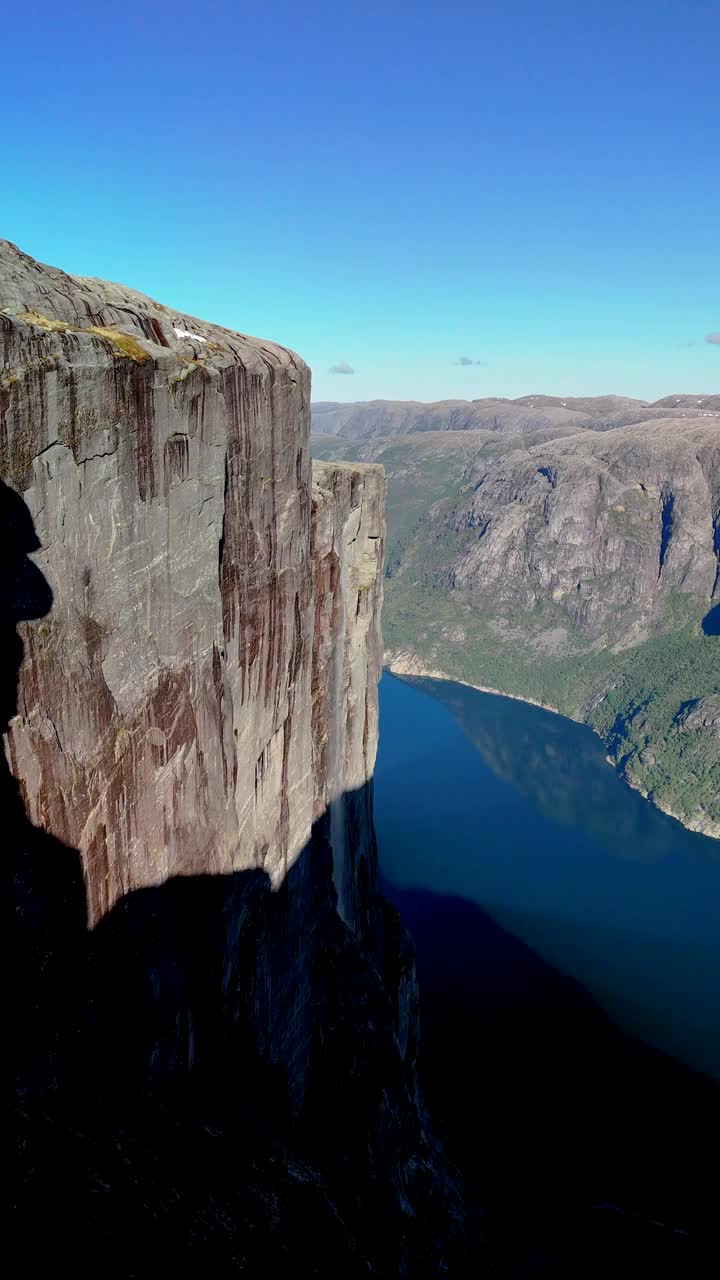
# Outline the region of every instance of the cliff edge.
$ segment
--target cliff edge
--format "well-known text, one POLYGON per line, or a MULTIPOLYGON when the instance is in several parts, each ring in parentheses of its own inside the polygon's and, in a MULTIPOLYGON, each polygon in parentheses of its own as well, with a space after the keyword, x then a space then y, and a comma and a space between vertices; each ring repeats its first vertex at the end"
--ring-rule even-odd
POLYGON ((147 1120, 147 1101, 173 1081, 172 1119, 182 1140, 211 1106, 219 1143, 206 1195, 196 1137, 189 1141, 196 1212, 175 1223, 171 1254, 212 1247, 223 1260, 216 1274, 234 1274, 241 1254, 280 1266, 287 1250, 317 1267, 434 1274, 453 1234, 455 1191, 426 1130, 415 1082, 417 1005, 412 948, 398 920, 377 893, 371 781, 377 743, 385 478, 380 467, 310 464, 309 370, 294 353, 182 314, 120 285, 69 276, 0 241, 0 497, 3 544, 2 722, 6 761, 1 790, 13 854, 21 1023, 18 1041, 28 1211, 51 1183, 54 1220, 60 1233, 86 1212, 90 1239, 138 1265, 132 1244, 150 1240, 166 1262, 171 1195, 158 1193, 157 1165, 183 1202, 183 1156, 147 1120), (298 1196, 330 1231, 323 1245, 296 1227, 298 1196), (99 1111, 76 1085, 89 1072, 97 1085, 99 1111))
MULTIPOLYGON (((354 526, 344 541, 338 528, 334 550, 325 548, 326 503, 317 487, 316 508, 323 528, 313 530, 313 486, 309 451, 309 370, 295 354, 173 311, 119 285, 74 278, 41 266, 5 242, 1 258, 2 383, 0 384, 0 475, 24 497, 40 546, 35 556, 54 598, 45 618, 26 630, 17 712, 8 729, 8 752, 16 778, 24 782, 30 818, 81 852, 93 923, 124 893, 177 875, 264 868, 276 887, 308 840, 313 817, 347 781, 342 766, 349 759, 353 786, 364 785, 373 770, 378 667, 384 483, 380 468, 361 468, 336 492, 354 526), (368 733, 374 740, 359 747, 333 738, 344 733, 345 648, 354 652, 352 701, 368 702, 368 733), (340 564, 345 544, 363 569, 362 583, 349 565, 325 583, 323 563, 317 565, 318 593, 354 592, 353 601, 337 599, 328 624, 326 599, 317 596, 313 538, 324 563, 330 554, 340 564), (336 702, 335 716, 320 717, 318 683, 326 667, 313 661, 316 622, 319 648, 335 645, 326 627, 339 627, 329 695, 336 702), (313 741, 313 707, 330 744, 313 741), (367 639, 354 643, 353 626, 367 639)), ((331 486, 334 480, 321 468, 320 482, 331 486)))

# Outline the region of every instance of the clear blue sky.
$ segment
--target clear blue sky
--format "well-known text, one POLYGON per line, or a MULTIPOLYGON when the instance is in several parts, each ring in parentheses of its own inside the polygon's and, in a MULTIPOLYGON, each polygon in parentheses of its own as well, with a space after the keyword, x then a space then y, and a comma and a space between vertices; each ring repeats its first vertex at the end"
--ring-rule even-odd
POLYGON ((510 0, 489 5, 481 0, 365 0, 331 4, 282 0, 109 4, 30 2, 8 6, 3 15, 3 144, 0 168, 0 232, 36 257, 75 272, 119 279, 194 314, 292 345, 313 366, 315 398, 351 399, 616 392, 643 396, 720 390, 720 345, 705 340, 720 331, 720 120, 718 82, 719 0, 510 0), (355 374, 330 374, 330 366, 346 363, 355 374))

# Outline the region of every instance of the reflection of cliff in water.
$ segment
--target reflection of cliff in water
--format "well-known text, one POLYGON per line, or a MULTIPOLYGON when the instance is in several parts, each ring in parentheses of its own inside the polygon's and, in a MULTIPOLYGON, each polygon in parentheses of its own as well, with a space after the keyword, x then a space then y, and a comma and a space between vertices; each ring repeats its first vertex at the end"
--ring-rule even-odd
POLYGON ((387 675, 381 687, 381 734, 375 793, 382 870, 394 885, 456 895, 474 903, 551 965, 581 983, 620 1026, 720 1079, 720 1036, 715 985, 720 957, 717 928, 718 880, 717 843, 682 828, 627 789, 604 762, 590 732, 530 706, 435 682, 409 682, 387 675), (601 800, 592 781, 584 791, 584 768, 604 786, 601 800))
POLYGON ((649 804, 640 794, 621 783, 615 770, 607 761, 602 743, 590 728, 521 701, 488 694, 448 681, 409 677, 403 680, 427 693, 447 708, 473 747, 497 777, 519 789, 544 817, 575 829, 599 843, 615 856, 649 860, 687 847, 687 853, 696 857, 701 852, 717 859, 720 854, 712 841, 690 832, 649 804))

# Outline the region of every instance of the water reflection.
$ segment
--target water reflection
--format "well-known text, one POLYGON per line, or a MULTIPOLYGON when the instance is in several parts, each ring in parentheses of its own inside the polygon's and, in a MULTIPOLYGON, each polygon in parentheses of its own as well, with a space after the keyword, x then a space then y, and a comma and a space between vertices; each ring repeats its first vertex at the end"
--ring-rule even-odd
POLYGON ((720 842, 697 836, 653 808, 640 794, 619 783, 618 775, 607 758, 601 741, 590 729, 525 703, 494 695, 483 695, 467 687, 446 681, 414 680, 407 682, 429 694, 448 709, 466 737, 495 775, 519 790, 541 814, 601 843, 612 856, 652 860, 683 848, 689 857, 706 857, 720 862, 720 842))
POLYGON ((590 730, 526 704, 484 694, 447 682, 385 678, 381 687, 381 738, 376 780, 376 809, 383 873, 396 886, 419 886, 441 894, 458 894, 480 906, 547 961, 578 980, 620 1025, 685 1061, 720 1078, 720 1015, 717 1008, 717 977, 720 967, 717 919, 720 902, 720 844, 689 832, 626 787, 605 759, 602 743, 590 730))

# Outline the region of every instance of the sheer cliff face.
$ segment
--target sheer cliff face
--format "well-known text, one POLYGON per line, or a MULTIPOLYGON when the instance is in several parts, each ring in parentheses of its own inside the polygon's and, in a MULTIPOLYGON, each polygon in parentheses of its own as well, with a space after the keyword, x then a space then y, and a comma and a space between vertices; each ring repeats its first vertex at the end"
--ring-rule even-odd
POLYGON ((436 643, 454 645, 474 616, 498 623, 515 644, 535 636, 541 655, 554 656, 592 645, 625 647, 674 624, 673 607, 679 601, 700 620, 717 603, 720 584, 720 423, 715 410, 698 409, 694 412, 604 431, 584 430, 539 441, 537 432, 513 438, 483 431, 416 432, 401 438, 347 441, 315 438, 314 452, 330 458, 343 449, 350 458, 383 462, 389 479, 386 631, 395 639, 399 624, 398 594, 416 590, 430 606, 402 642, 409 645, 425 630, 448 624, 436 643), (457 609, 457 627, 444 616, 457 609))
POLYGON ((0 646, 5 767, 0 769, 0 801, 13 868, 24 1176, 27 1221, 54 1221, 53 1242, 80 1222, 89 1255, 125 1258, 117 1273, 133 1274, 146 1238, 167 1258, 216 1249, 223 1275, 293 1262, 303 1274, 441 1274, 459 1223, 455 1186, 426 1134, 416 1091, 417 999, 412 946, 395 913, 377 894, 371 780, 377 743, 385 478, 377 466, 311 465, 309 458, 309 371, 291 352, 182 315, 127 289, 42 267, 3 241, 0 245, 0 646))
POLYGON ((673 593, 687 593, 701 613, 713 604, 719 582, 720 446, 717 424, 696 419, 655 422, 600 434, 589 432, 474 464, 465 475, 467 494, 447 517, 446 529, 455 544, 437 578, 449 590, 484 593, 496 604, 505 602, 526 609, 550 600, 582 636, 608 643, 630 643, 662 623, 673 593))
POLYGON ((33 559, 52 590, 52 605, 42 620, 21 624, 24 647, 16 709, 7 733, 7 754, 33 822, 82 852, 91 922, 99 919, 123 893, 182 874, 263 868, 277 887, 308 839, 313 819, 347 789, 363 785, 372 771, 376 737, 384 483, 379 468, 320 469, 314 489, 308 452, 310 374, 301 359, 285 349, 190 318, 123 287, 44 268, 4 241, 0 248, 0 322, 3 372, 0 381, 0 475, 26 502, 41 546, 33 559))
POLYGON ((313 464, 313 549, 315 616, 314 631, 312 732, 316 819, 328 810, 339 913, 348 924, 363 924, 363 887, 374 874, 373 829, 371 812, 357 814, 356 803, 371 804, 371 793, 363 788, 374 769, 378 732, 377 686, 381 672, 382 638, 380 623, 385 486, 377 467, 313 464))

